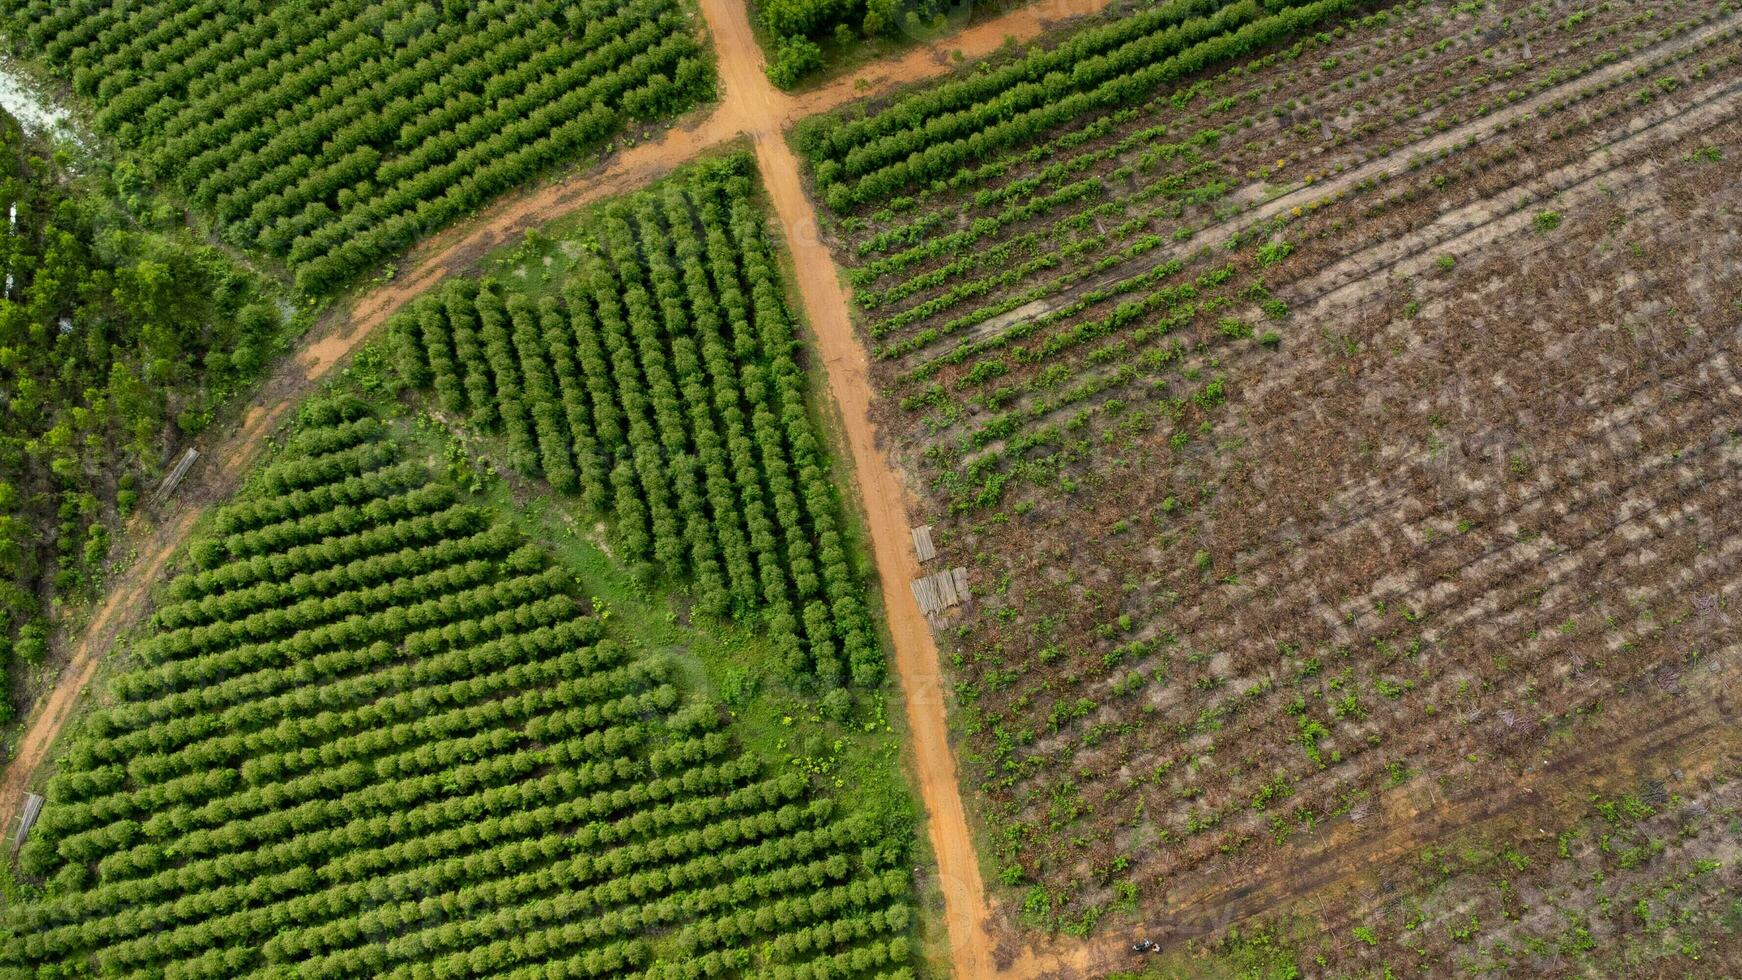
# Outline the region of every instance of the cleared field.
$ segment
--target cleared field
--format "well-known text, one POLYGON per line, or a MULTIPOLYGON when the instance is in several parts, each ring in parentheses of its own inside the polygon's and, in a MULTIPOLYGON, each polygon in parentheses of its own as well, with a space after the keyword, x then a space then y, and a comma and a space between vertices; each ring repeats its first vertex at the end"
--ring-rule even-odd
MULTIPOLYGON (((1484 795, 1519 807, 1518 780, 1632 706, 1641 678, 1682 663, 1732 658, 1739 638, 1727 614, 1741 581, 1728 496, 1738 460, 1737 187, 1742 24, 1732 4, 1640 1, 1593 4, 1160 3, 880 104, 801 125, 794 137, 828 206, 883 396, 879 419, 928 503, 943 564, 967 564, 979 606, 938 623, 956 647, 964 755, 1001 876, 1028 923, 1086 932, 1116 911, 1150 923, 1276 907, 1328 880, 1364 872, 1356 834, 1345 864, 1323 849, 1307 874, 1303 857, 1392 797, 1484 795)), ((1498 961, 1540 970, 1567 953, 1553 942, 1498 961)), ((1705 878, 1692 907, 1723 907, 1734 879, 1705 878)), ((1365 940, 1336 953, 1378 968, 1365 940)), ((1420 842, 1458 830, 1422 819, 1420 842)))
POLYGON ((90 109, 94 127, 131 151, 146 173, 180 189, 195 207, 212 218, 226 240, 287 262, 303 291, 320 295, 339 288, 512 187, 598 147, 632 123, 666 117, 711 96, 714 76, 691 15, 677 0, 552 0, 472 4, 353 0, 321 5, 168 1, 151 3, 8 1, 0 6, 14 48, 66 81, 90 109))
POLYGON ((452 281, 440 297, 426 297, 389 325, 398 371, 413 387, 430 387, 440 408, 504 436, 508 462, 526 476, 545 476, 556 490, 578 494, 591 511, 609 516, 616 552, 676 581, 690 580, 701 612, 764 623, 790 675, 838 688, 849 676, 862 687, 883 681, 883 655, 841 530, 842 510, 810 410, 794 324, 761 211, 751 196, 753 165, 736 154, 651 190, 612 203, 575 230, 560 256, 570 263, 558 282, 538 282, 541 298, 512 280, 452 281))
POLYGON ((92 714, 61 760, 46 810, 21 859, 24 872, 48 879, 43 895, 7 908, 5 958, 14 968, 93 966, 112 975, 486 976, 907 976, 910 876, 863 816, 837 813, 800 772, 773 773, 740 749, 722 708, 686 697, 671 661, 617 640, 586 598, 586 585, 397 439, 363 403, 336 397, 305 406, 299 432, 190 549, 188 568, 169 583, 131 670, 114 680, 115 705, 92 714))

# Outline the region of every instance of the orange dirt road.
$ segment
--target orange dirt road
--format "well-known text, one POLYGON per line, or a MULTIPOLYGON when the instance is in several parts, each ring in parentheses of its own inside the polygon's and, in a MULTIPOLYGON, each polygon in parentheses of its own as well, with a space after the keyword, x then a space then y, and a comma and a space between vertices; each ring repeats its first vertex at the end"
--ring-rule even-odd
POLYGON ((0 797, 10 813, 21 807, 35 772, 41 764, 58 733, 72 715, 80 695, 92 679, 106 651, 125 622, 136 619, 146 603, 148 586, 161 572, 175 546, 191 528, 198 513, 191 508, 176 521, 162 523, 148 555, 137 568, 129 569, 97 610, 65 668, 42 705, 0 781, 0 797))
MULTIPOLYGON (((963 31, 929 45, 917 47, 898 58, 871 63, 862 70, 795 97, 787 97, 791 107, 788 113, 789 121, 823 112, 860 98, 878 95, 900 86, 935 77, 951 69, 958 51, 964 64, 994 52, 1009 41, 1021 44, 1032 40, 1067 21, 1100 12, 1111 0, 1035 0, 1012 12, 968 27, 963 31)), ((761 78, 759 54, 751 37, 751 51, 757 59, 757 76, 761 78)))
MULTIPOLYGON (((846 294, 801 180, 799 164, 782 134, 782 124, 863 94, 858 76, 794 100, 769 84, 742 0, 701 0, 701 9, 714 38, 724 98, 719 115, 731 119, 752 138, 758 166, 796 268, 797 286, 846 434, 853 470, 865 510, 894 649, 893 665, 903 693, 915 776, 927 815, 927 830, 935 854, 954 969, 965 978, 993 977, 999 973, 987 924, 990 911, 959 788, 956 760, 950 743, 939 655, 931 630, 907 584, 919 571, 910 543, 910 521, 902 479, 888 458, 879 450, 870 416, 872 393, 868 355, 853 331, 846 294)), ((878 78, 884 86, 942 72, 951 64, 946 52, 935 47, 914 52, 878 78)), ((952 48, 976 55, 994 50, 1017 28, 1006 19, 986 23, 946 42, 952 48)), ((1051 22, 1044 14, 1061 4, 1043 3, 1021 11, 1024 36, 1036 35, 1051 22)), ((1100 8, 1100 2, 1067 4, 1079 13, 1100 8)), ((1032 963, 1023 962, 1017 966, 1026 975, 1032 963)))
MULTIPOLYGON (((927 826, 936 859, 954 965, 962 977, 989 977, 996 972, 985 924, 988 914, 985 893, 958 786, 956 763, 949 739, 938 653, 930 628, 906 584, 920 573, 909 543, 907 510, 899 477, 877 445, 869 416, 871 397, 867 356, 851 330, 844 292, 799 181, 797 163, 779 133, 756 134, 756 156, 795 263, 800 292, 843 423, 873 545, 894 651, 894 667, 904 695, 915 774, 928 817, 927 826)), ((704 0, 704 4, 736 4, 737 0, 704 0)))
MULTIPOLYGON (((23 734, 17 750, 0 777, 0 813, 11 814, 20 809, 39 768, 108 653, 120 635, 141 621, 149 603, 151 589, 198 520, 212 504, 229 496, 264 447, 264 438, 332 364, 311 369, 304 357, 297 357, 281 368, 278 375, 261 390, 259 402, 247 411, 240 426, 215 445, 209 444, 173 499, 155 506, 158 520, 148 527, 144 516, 136 516, 128 528, 128 540, 136 546, 136 564, 115 573, 112 585, 72 649, 68 661, 23 734)), ((323 336, 316 344, 331 342, 323 336)))
MULTIPOLYGON (((893 665, 903 693, 914 773, 925 809, 944 905, 953 965, 960 977, 1033 976, 1062 969, 1074 976, 1084 950, 1067 953, 1062 949, 1043 959, 1030 950, 1000 971, 987 925, 990 911, 959 788, 957 765, 950 741, 939 653, 930 627, 907 584, 921 573, 911 543, 907 497, 898 470, 878 447, 870 413, 872 394, 867 353, 852 330, 847 297, 827 246, 821 242, 816 215, 803 191, 797 160, 779 132, 752 133, 758 164, 795 264, 799 291, 847 438, 854 474, 865 510, 894 649, 893 665)), ((738 0, 702 0, 703 7, 735 6, 743 16, 738 0)))
POLYGON ((654 140, 616 152, 599 166, 497 203, 472 221, 431 237, 400 263, 393 281, 367 291, 323 323, 265 384, 238 429, 211 445, 175 501, 165 504, 156 526, 137 541, 139 564, 120 575, 78 640, 55 686, 31 721, 0 781, 0 814, 16 812, 44 759, 115 640, 144 617, 151 587, 205 510, 233 492, 277 422, 396 311, 448 277, 473 272, 482 256, 534 229, 606 198, 641 188, 716 146, 748 135, 797 269, 800 295, 846 429, 853 467, 865 506, 894 646, 894 667, 903 691, 918 782, 938 867, 953 962, 960 977, 1029 976, 1072 967, 1075 956, 1043 962, 1028 952, 1000 972, 987 928, 988 905, 960 794, 954 755, 949 742, 943 684, 934 638, 905 583, 918 573, 909 544, 907 502, 899 474, 875 443, 867 354, 853 333, 844 290, 802 185, 798 162, 784 140, 783 129, 795 120, 946 73, 957 64, 989 54, 1008 42, 1028 42, 1068 19, 1099 12, 1112 0, 1041 0, 794 97, 768 84, 743 0, 700 0, 716 51, 723 99, 710 113, 679 123, 654 140))

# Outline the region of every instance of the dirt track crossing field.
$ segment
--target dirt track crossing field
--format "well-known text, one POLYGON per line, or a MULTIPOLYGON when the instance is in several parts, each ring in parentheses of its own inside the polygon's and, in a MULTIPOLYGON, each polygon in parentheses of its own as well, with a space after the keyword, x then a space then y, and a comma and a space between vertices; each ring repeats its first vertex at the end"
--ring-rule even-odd
MULTIPOLYGON (((1686 770, 1689 795, 1738 753, 1726 689, 1739 672, 1734 614, 1687 615, 1742 602, 1742 534, 1733 512, 1742 385, 1734 270, 1742 180, 1742 14, 1729 9, 1651 36, 1624 18, 1637 10, 1656 28, 1687 11, 1677 0, 1635 0, 1588 22, 1562 14, 1536 28, 1447 16, 1448 54, 1422 19, 1381 38, 1419 47, 1431 91, 1392 96, 1360 69, 1370 35, 1351 35, 1314 66, 1326 95, 1295 108, 1293 66, 1254 71, 1252 84, 1164 120, 1242 132, 1177 165, 1180 207, 1156 206, 1111 150, 1121 131, 1094 131, 997 177, 1015 183, 1084 148, 1107 193, 1003 229, 949 276, 942 258, 843 283, 893 215, 866 207, 856 228, 819 218, 786 132, 791 123, 928 77, 1102 8, 1108 0, 1048 0, 795 97, 772 88, 740 0, 700 0, 718 58, 722 102, 591 168, 506 200, 416 248, 391 279, 328 315, 265 386, 236 428, 211 442, 179 499, 128 530, 139 558, 99 605, 0 780, 0 815, 14 813, 108 649, 149 611, 150 589, 205 511, 228 497, 280 422, 398 309, 536 227, 649 183, 713 148, 748 138, 785 238, 868 518, 957 975, 1090 976, 1130 964, 1130 940, 1206 937, 1252 917, 1306 906, 1343 931, 1387 913, 1375 871, 1458 834, 1572 813, 1594 789, 1686 770), (937 640, 906 585, 918 573, 907 528, 936 520, 945 562, 970 566, 977 596, 960 673, 944 674, 937 640), (1104 924, 1091 940, 1035 939, 982 880, 981 867, 1017 868, 1071 912, 1111 904, 1115 877, 1132 887, 1143 916, 1104 924), (1169 331, 1072 339, 1072 330, 1149 288, 1172 263, 1188 281, 1227 263, 1229 287, 1198 285, 1216 316, 1169 331), (1014 262, 972 270, 1006 242, 1077 258, 957 303, 945 293, 970 275, 1014 276, 1014 262), (960 473, 1009 477, 999 522, 962 502, 960 473), (1033 849, 977 854, 962 783, 978 817, 1033 849), (1591 715, 1593 702, 1659 720, 1646 732, 1591 715), (1452 60, 1467 46, 1494 65, 1468 83, 1452 60), (1163 245, 1115 259, 1114 245, 1148 231, 1163 245), (1263 346, 1252 335, 1278 303, 1288 310, 1263 346), (957 681, 974 693, 962 716, 945 714, 957 681), (1695 646, 1710 659, 1698 672, 1677 660, 1695 646), (1622 774, 1603 765, 1617 751, 1636 761, 1622 774), (963 779, 951 733, 966 729, 963 779), (1386 650, 1377 667, 1347 653, 1386 650)), ((952 231, 977 216, 972 185, 932 197, 952 231)), ((1339 961, 1374 966, 1361 944, 1337 943, 1339 961)))

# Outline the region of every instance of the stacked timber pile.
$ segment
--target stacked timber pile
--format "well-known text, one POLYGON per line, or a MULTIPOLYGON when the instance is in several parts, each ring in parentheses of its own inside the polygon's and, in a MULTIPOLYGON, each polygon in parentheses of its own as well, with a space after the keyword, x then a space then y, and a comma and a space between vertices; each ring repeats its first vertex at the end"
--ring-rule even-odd
POLYGON ((965 567, 959 567, 915 580, 912 584, 913 593, 922 611, 929 615, 957 605, 970 598, 965 567))

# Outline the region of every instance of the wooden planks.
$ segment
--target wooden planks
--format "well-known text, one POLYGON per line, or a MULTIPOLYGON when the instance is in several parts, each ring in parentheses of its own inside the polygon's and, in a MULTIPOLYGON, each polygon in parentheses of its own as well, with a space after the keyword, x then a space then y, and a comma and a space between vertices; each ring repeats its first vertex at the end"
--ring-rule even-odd
POLYGON ((169 498, 200 455, 196 450, 189 448, 165 479, 155 495, 155 499, 160 502, 169 498))
POLYGON ((937 553, 931 538, 932 525, 912 527, 911 531, 915 550, 918 560, 923 563, 934 558, 937 553))
POLYGON ((26 839, 38 816, 45 802, 45 797, 35 793, 27 793, 23 810, 20 815, 19 826, 14 838, 12 854, 15 858, 26 839))
POLYGON ((911 585, 915 597, 923 613, 930 615, 960 604, 969 598, 966 570, 962 566, 914 580, 911 585))

